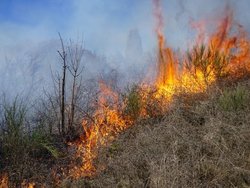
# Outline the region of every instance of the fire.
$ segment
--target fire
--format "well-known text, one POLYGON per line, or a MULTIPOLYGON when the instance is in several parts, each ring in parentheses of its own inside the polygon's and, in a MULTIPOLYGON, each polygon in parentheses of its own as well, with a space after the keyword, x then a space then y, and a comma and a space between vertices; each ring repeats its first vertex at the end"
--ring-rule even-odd
POLYGON ((154 13, 156 20, 156 31, 158 43, 158 53, 157 66, 158 70, 157 74, 156 83, 159 95, 164 95, 171 100, 172 96, 179 90, 187 92, 202 92, 206 90, 209 85, 210 85, 220 78, 226 75, 232 75, 232 77, 241 77, 239 70, 245 70, 249 71, 249 62, 250 58, 249 56, 250 44, 245 31, 239 25, 237 32, 233 32, 233 11, 228 7, 225 8, 224 16, 220 21, 214 33, 209 36, 209 35, 205 33, 205 25, 203 21, 198 24, 193 24, 198 30, 198 35, 197 42, 191 51, 183 58, 182 62, 178 61, 172 48, 166 46, 165 38, 163 32, 163 18, 161 10, 161 0, 153 0, 155 8, 154 9, 154 13), (205 36, 208 36, 208 40, 205 42, 205 36))
POLYGON ((172 95, 174 91, 174 86, 176 82, 177 76, 177 71, 176 71, 178 63, 175 58, 172 50, 170 47, 166 47, 165 38, 163 32, 164 24, 163 15, 161 7, 161 0, 153 0, 154 8, 154 14, 157 22, 156 26, 156 30, 158 42, 158 52, 157 75, 156 84, 160 91, 164 91, 165 94, 168 94, 168 97, 172 95))
MULTIPOLYGON (((184 68, 181 70, 177 71, 179 67, 178 68, 179 63, 176 57, 174 52, 171 48, 166 46, 165 38, 163 32, 163 14, 161 8, 161 0, 154 0, 153 2, 155 7, 154 9, 154 13, 157 24, 156 25, 156 31, 158 42, 158 48, 157 71, 156 85, 159 92, 159 96, 163 95, 170 100, 175 93, 178 88, 183 87, 187 90, 192 91, 200 91, 200 88, 205 89, 203 82, 203 78, 202 74, 200 70, 195 70, 195 74, 191 76, 190 71, 194 71, 194 67, 184 68), (197 83, 193 81, 198 80, 197 83)), ((202 35, 200 33, 199 39, 200 41, 202 35)))
MULTIPOLYGON (((6 173, 1 176, 0 177, 0 188, 8 188, 10 187, 9 182, 9 178, 7 174, 6 173)), ((28 183, 24 180, 21 184, 21 187, 24 188, 33 188, 35 187, 35 183, 34 182, 32 183, 28 183)))
POLYGON ((23 188, 35 188, 35 184, 36 185, 34 182, 30 183, 28 183, 24 181, 21 185, 23 188))
POLYGON ((8 181, 8 175, 6 174, 2 174, 4 175, 0 176, 0 188, 8 188, 8 183, 9 179, 8 181))
MULTIPOLYGON (((227 6, 225 10, 222 19, 220 19, 214 32, 211 34, 206 33, 206 26, 205 22, 196 23, 192 22, 192 26, 198 30, 198 36, 193 47, 187 54, 180 58, 175 52, 167 43, 164 34, 164 23, 161 0, 153 0, 154 8, 154 14, 156 22, 156 26, 155 30, 157 38, 157 57, 156 62, 157 68, 155 81, 153 87, 150 85, 141 85, 140 98, 142 101, 141 111, 135 115, 146 117, 150 116, 144 105, 148 100, 150 96, 164 107, 171 103, 173 96, 179 92, 197 93, 206 91, 209 86, 224 77, 239 78, 243 76, 246 71, 250 72, 250 42, 246 32, 241 25, 234 22, 233 15, 233 11, 227 6), (156 88, 156 92, 152 92, 152 88, 156 88), (154 93, 153 95, 148 93, 154 93)), ((101 81, 99 83, 100 92, 97 101, 97 106, 95 112, 82 121, 82 127, 84 132, 78 141, 70 144, 76 147, 76 154, 75 159, 80 159, 80 165, 75 165, 69 172, 71 177, 75 178, 86 177, 90 177, 96 174, 98 170, 94 163, 98 156, 98 148, 105 146, 116 138, 118 134, 124 131, 133 125, 133 119, 123 114, 126 101, 121 101, 118 93, 113 90, 110 86, 101 81)), ((5 173, 0 179, 0 188, 7 188, 9 179, 5 173)), ((35 187, 35 183, 28 183, 24 181, 21 186, 30 188, 35 187)), ((154 114, 158 115, 156 111, 154 114)))
POLYGON ((118 94, 114 91, 101 80, 99 83, 100 90, 101 92, 98 98, 98 107, 93 116, 90 120, 84 120, 82 124, 85 134, 81 139, 77 146, 77 156, 82 158, 83 162, 81 168, 77 168, 71 171, 74 178, 82 177, 91 176, 96 173, 96 169, 94 165, 94 161, 97 156, 98 149, 100 146, 104 146, 111 141, 114 140, 117 135, 118 134, 127 128, 131 125, 130 121, 123 118, 120 112, 122 107, 118 106, 119 102, 118 94))
MULTIPOLYGON (((239 72, 242 69, 250 71, 250 52, 250 43, 244 30, 238 25, 237 33, 232 31, 234 24, 232 11, 227 6, 224 15, 214 33, 210 34, 206 34, 204 24, 198 25, 199 31, 197 42, 191 51, 181 58, 177 58, 175 51, 167 45, 163 30, 164 26, 163 16, 161 8, 161 0, 153 0, 154 6, 154 13, 156 20, 156 33, 158 42, 157 69, 157 75, 155 81, 155 86, 158 92, 153 97, 160 100, 165 106, 170 103, 174 95, 181 91, 192 93, 204 92, 208 86, 217 81, 225 76, 240 77, 239 72), (205 35, 207 37, 205 42, 205 35), (162 101, 162 95, 164 98, 162 101)), ((80 168, 76 167, 69 173, 75 178, 93 176, 97 171, 94 162, 98 155, 98 147, 106 145, 115 139, 118 134, 130 127, 134 123, 128 117, 124 117, 122 113, 124 106, 119 100, 119 95, 115 92, 107 85, 101 80, 99 86, 101 91, 98 97, 98 107, 92 116, 88 119, 83 120, 82 126, 85 134, 81 138, 77 144, 77 158, 82 158, 82 164, 80 168)), ((146 100, 151 86, 143 86, 145 93, 140 93, 142 100, 146 100)), ((148 116, 146 111, 143 106, 139 116, 148 116)))

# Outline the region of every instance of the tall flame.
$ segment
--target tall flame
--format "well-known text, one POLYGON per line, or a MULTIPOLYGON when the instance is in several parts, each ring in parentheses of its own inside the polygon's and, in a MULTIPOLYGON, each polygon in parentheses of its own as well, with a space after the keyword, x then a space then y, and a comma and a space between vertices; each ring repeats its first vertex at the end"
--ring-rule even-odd
POLYGON ((156 30, 158 42, 158 49, 157 70, 157 75, 156 84, 158 88, 161 88, 171 93, 173 92, 173 87, 175 84, 177 76, 177 72, 176 70, 177 66, 177 62, 175 59, 174 54, 171 48, 167 47, 166 48, 166 43, 163 30, 164 26, 163 14, 162 9, 162 4, 161 0, 153 0, 154 8, 154 14, 156 22, 156 30))

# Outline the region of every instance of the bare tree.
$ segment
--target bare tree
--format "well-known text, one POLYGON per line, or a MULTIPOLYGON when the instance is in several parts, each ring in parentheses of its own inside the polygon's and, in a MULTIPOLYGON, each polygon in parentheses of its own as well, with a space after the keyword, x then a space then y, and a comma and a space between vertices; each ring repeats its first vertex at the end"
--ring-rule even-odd
POLYGON ((62 60, 63 68, 62 80, 61 87, 59 91, 60 95, 61 93, 60 100, 60 104, 61 120, 61 129, 63 137, 65 134, 65 100, 66 96, 65 95, 66 79, 67 60, 67 53, 66 53, 63 40, 60 34, 58 32, 61 44, 61 51, 58 50, 58 54, 59 54, 62 60))
MULTIPOLYGON (((58 129, 59 133, 66 139, 70 136, 70 137, 75 134, 76 116, 77 110, 79 105, 76 104, 80 102, 81 97, 83 94, 82 77, 81 75, 84 67, 81 65, 84 51, 83 42, 78 42, 74 43, 71 39, 67 45, 65 45, 64 41, 59 32, 60 43, 61 45, 61 49, 57 51, 60 57, 62 72, 60 73, 51 71, 53 82, 54 94, 50 94, 45 91, 45 94, 48 99, 49 109, 47 111, 51 110, 55 115, 55 119, 57 119, 58 125, 58 129)), ((49 131, 52 132, 52 127, 49 127, 49 131)))
POLYGON ((74 126, 75 118, 75 111, 77 102, 80 96, 80 92, 82 84, 82 77, 81 77, 80 76, 83 70, 83 68, 85 67, 81 66, 81 63, 84 51, 83 42, 77 43, 75 44, 74 42, 70 41, 70 46, 69 44, 68 50, 69 58, 68 56, 69 61, 69 65, 68 69, 73 78, 73 80, 71 88, 71 99, 69 112, 68 125, 69 130, 73 130, 74 126), (80 77, 80 79, 78 79, 79 77, 80 77))

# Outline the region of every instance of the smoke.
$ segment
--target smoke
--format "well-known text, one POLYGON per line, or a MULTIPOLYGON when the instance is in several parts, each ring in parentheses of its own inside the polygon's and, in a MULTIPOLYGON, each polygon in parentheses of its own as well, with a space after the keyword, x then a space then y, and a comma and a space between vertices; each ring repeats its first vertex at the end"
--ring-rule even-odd
POLYGON ((189 12, 186 8, 185 1, 183 0, 177 0, 180 8, 178 12, 176 13, 175 20, 176 18, 177 22, 184 13, 189 13, 189 12))
MULTIPOLYGON (((149 64, 150 54, 154 54, 157 44, 157 38, 155 28, 160 32, 164 33, 168 42, 168 46, 178 49, 184 50, 188 48, 190 43, 195 40, 196 31, 191 28, 190 21, 196 23, 200 20, 206 20, 207 25, 211 28, 215 27, 216 21, 223 16, 223 10, 228 3, 233 9, 235 21, 239 23, 250 32, 250 25, 249 21, 250 13, 248 9, 250 1, 246 0, 231 1, 227 0, 191 0, 187 1, 181 0, 170 0, 166 1, 162 0, 109 0, 105 1, 101 0, 71 0, 73 1, 60 0, 50 1, 46 0, 31 6, 17 2, 11 7, 9 7, 11 16, 0 16, 0 38, 1 42, 0 47, 0 79, 5 81, 0 90, 7 90, 14 95, 17 90, 22 91, 27 90, 28 85, 39 82, 39 87, 43 87, 48 83, 51 78, 50 73, 50 67, 57 67, 59 63, 57 51, 59 47, 57 31, 59 31, 65 39, 74 38, 77 36, 83 36, 84 46, 89 52, 84 61, 88 63, 84 71, 87 75, 97 76, 104 68, 116 69, 127 79, 135 80, 134 75, 138 75, 141 67, 145 68, 149 64), (132 40, 137 40, 140 47, 144 51, 139 53, 132 53, 127 45, 128 43, 133 44, 132 40), (129 32, 135 28, 138 36, 128 40, 129 32), (155 24, 155 16, 159 20, 155 24)), ((0 6, 0 10, 4 9, 3 5, 1 0, 0 6)))
POLYGON ((156 19, 156 31, 158 35, 163 35, 164 21, 162 13, 162 4, 161 0, 153 0, 154 10, 154 15, 156 19))

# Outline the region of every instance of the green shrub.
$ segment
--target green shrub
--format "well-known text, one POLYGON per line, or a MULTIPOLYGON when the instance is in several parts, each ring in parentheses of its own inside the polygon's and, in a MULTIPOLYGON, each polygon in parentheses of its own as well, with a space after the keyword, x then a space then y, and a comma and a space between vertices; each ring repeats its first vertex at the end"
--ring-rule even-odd
POLYGON ((218 102, 220 107, 225 111, 234 111, 242 109, 246 107, 248 103, 247 102, 249 98, 249 96, 248 92, 246 88, 238 85, 235 89, 227 89, 223 91, 221 97, 220 95, 219 100, 218 102))
POLYGON ((140 87, 136 85, 131 86, 133 87, 128 88, 126 92, 123 95, 125 103, 125 105, 124 114, 130 118, 130 119, 134 120, 138 119, 139 116, 140 118, 140 114, 143 107, 143 102, 142 97, 140 93, 140 87))
POLYGON ((22 137, 22 131, 25 119, 25 116, 27 111, 25 105, 23 105, 21 101, 20 103, 17 98, 16 98, 12 104, 9 104, 5 102, 3 106, 4 112, 4 117, 5 131, 9 137, 22 137))
POLYGON ((4 102, 2 106, 3 112, 3 127, 4 131, 1 139, 3 156, 6 160, 6 164, 13 165, 20 163, 23 159, 24 162, 28 157, 33 156, 35 157, 34 153, 39 153, 39 157, 45 155, 49 154, 57 159, 59 157, 59 153, 52 143, 52 140, 45 131, 40 128, 35 129, 31 132, 28 131, 26 121, 27 109, 26 105, 24 105, 22 101, 16 97, 13 102, 4 102))
POLYGON ((12 103, 8 103, 5 101, 3 105, 3 120, 2 118, 3 124, 3 130, 4 128, 2 139, 3 155, 5 156, 13 162, 19 159, 20 159, 20 155, 23 155, 27 146, 27 140, 25 136, 24 135, 24 130, 25 118, 27 110, 26 106, 17 98, 15 98, 15 99, 12 103))
POLYGON ((30 122, 27 120, 28 116, 27 111, 27 107, 18 97, 12 102, 6 102, 5 100, 1 106, 1 115, 2 119, 0 120, 3 131, 0 137, 0 172, 3 171, 7 173, 10 181, 11 182, 10 187, 19 187, 24 180, 27 180, 38 173, 38 171, 43 170, 45 164, 49 163, 51 161, 60 156, 60 154, 55 146, 53 141, 49 134, 47 134, 41 126, 37 125, 33 125, 32 127, 28 127, 30 122), (38 170, 37 168, 42 168, 38 170))
POLYGON ((38 129, 33 132, 29 143, 30 146, 29 151, 34 155, 40 155, 49 154, 55 158, 59 158, 61 154, 58 150, 53 144, 53 141, 51 137, 47 135, 45 131, 41 130, 38 129))

